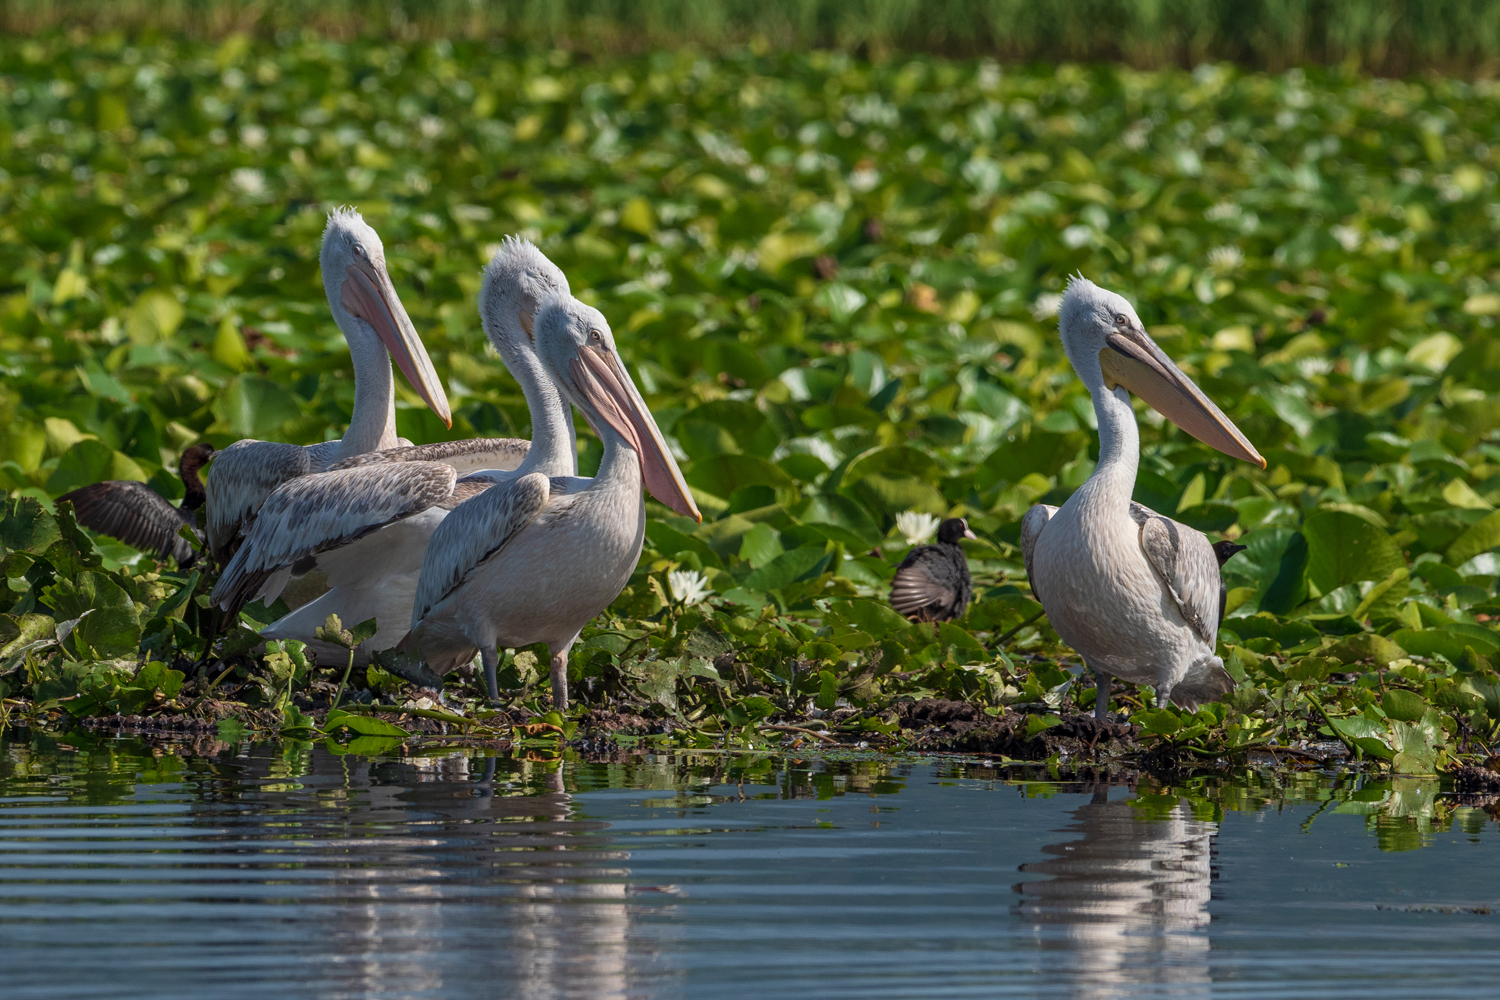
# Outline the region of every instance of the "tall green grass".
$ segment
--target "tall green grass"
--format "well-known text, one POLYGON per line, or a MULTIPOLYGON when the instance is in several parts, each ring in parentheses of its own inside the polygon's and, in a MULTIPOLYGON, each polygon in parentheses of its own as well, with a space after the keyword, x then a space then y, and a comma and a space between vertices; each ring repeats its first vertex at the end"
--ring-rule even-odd
POLYGON ((267 33, 308 28, 333 36, 388 35, 404 37, 496 38, 590 50, 635 50, 691 44, 710 48, 748 43, 777 48, 820 46, 862 50, 877 57, 891 51, 930 51, 960 55, 988 54, 1007 59, 1082 60, 1119 59, 1149 67, 1224 59, 1272 69, 1306 63, 1352 63, 1367 71, 1403 73, 1429 69, 1483 73, 1500 65, 1500 0, 421 0, 8 0, 0 6, 0 32, 29 33, 60 29, 219 36, 237 31, 267 33))

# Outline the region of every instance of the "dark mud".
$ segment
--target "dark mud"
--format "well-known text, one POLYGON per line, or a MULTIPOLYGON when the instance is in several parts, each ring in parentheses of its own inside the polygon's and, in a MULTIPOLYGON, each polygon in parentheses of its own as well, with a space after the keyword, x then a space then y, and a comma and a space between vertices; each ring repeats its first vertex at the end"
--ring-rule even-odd
POLYGON ((897 704, 895 711, 910 749, 998 755, 1021 760, 1046 760, 1056 756, 1093 759, 1109 759, 1141 750, 1135 727, 1119 722, 1098 722, 1090 715, 1077 714, 1064 717, 1061 723, 1028 737, 1027 733, 1029 714, 1012 712, 991 716, 972 704, 944 699, 925 699, 897 704))

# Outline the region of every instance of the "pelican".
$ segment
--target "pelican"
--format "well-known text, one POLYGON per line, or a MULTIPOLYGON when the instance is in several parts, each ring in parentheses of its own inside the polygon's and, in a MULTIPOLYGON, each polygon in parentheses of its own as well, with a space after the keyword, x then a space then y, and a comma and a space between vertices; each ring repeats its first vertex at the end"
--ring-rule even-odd
POLYGON ((1060 637, 1080 653, 1097 678, 1095 718, 1106 719, 1112 677, 1156 687, 1158 702, 1193 708, 1230 690, 1234 684, 1215 651, 1217 629, 1223 618, 1222 586, 1217 555, 1204 534, 1131 501, 1139 460, 1138 429, 1130 398, 1131 391, 1192 436, 1225 454, 1265 467, 1265 461, 1241 432, 1166 355, 1147 334, 1129 301, 1079 276, 1070 281, 1060 309, 1060 335, 1072 366, 1091 394, 1100 436, 1099 460, 1093 475, 1060 507, 1034 505, 1022 520, 1021 545, 1031 587, 1060 637))
POLYGON ((310 644, 320 656, 343 658, 345 652, 316 638, 315 631, 333 612, 350 625, 374 617, 380 629, 356 651, 356 663, 367 663, 370 653, 393 646, 407 633, 424 552, 434 530, 456 505, 498 481, 535 472, 547 477, 576 475, 577 451, 571 414, 538 362, 530 339, 539 303, 570 292, 563 272, 527 241, 507 239, 487 266, 479 300, 482 326, 525 395, 532 417, 532 442, 511 441, 511 454, 468 476, 454 463, 453 449, 474 442, 454 442, 373 452, 336 463, 328 472, 301 477, 282 485, 268 498, 240 550, 225 570, 211 598, 229 612, 256 596, 273 601, 294 569, 313 563, 328 576, 329 591, 262 629, 267 639, 297 639, 310 644))
POLYGON ((152 554, 160 561, 173 557, 181 570, 187 570, 197 563, 199 552, 178 532, 186 525, 202 540, 196 524, 196 511, 203 505, 205 494, 199 471, 213 456, 214 448, 205 442, 187 447, 180 456, 179 473, 186 490, 180 506, 174 506, 147 484, 135 481, 106 481, 79 488, 59 497, 58 502, 68 501, 73 504, 77 522, 96 532, 116 538, 130 546, 152 554))
POLYGON ((489 698, 497 699, 498 646, 512 647, 541 642, 548 644, 554 707, 566 711, 568 653, 583 626, 617 598, 637 564, 645 532, 643 486, 668 507, 701 522, 701 514, 654 420, 620 360, 609 325, 599 311, 573 299, 554 299, 537 314, 536 351, 550 379, 583 414, 603 442, 604 454, 595 478, 550 477, 537 471, 501 482, 457 507, 434 533, 424 558, 408 635, 396 648, 418 656, 439 675, 481 654, 489 698))
POLYGON ((320 252, 320 266, 330 309, 350 348, 356 388, 351 423, 341 439, 305 446, 245 439, 225 448, 214 461, 207 486, 207 537, 210 551, 222 564, 274 488, 291 479, 324 470, 340 460, 401 444, 395 430, 394 383, 387 351, 425 402, 450 427, 450 406, 426 351, 393 286, 386 268, 383 246, 377 234, 354 209, 336 209, 329 215, 320 252))

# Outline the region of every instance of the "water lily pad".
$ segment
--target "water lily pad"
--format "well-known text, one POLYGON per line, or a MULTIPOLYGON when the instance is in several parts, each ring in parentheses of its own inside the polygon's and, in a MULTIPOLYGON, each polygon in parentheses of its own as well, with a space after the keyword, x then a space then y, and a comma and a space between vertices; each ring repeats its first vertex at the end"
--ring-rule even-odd
POLYGON ((1290 649, 1305 643, 1312 642, 1320 638, 1320 633, 1313 627, 1301 622, 1283 620, 1268 614, 1258 614, 1251 616, 1229 620, 1223 627, 1243 639, 1266 638, 1273 639, 1282 649, 1290 649))
POLYGON ((1393 689, 1386 692, 1381 699, 1381 707, 1388 718, 1401 721, 1412 722, 1419 720, 1428 709, 1427 702, 1417 693, 1402 689, 1393 689))
POLYGON ((762 591, 774 591, 806 576, 815 575, 828 560, 829 556, 822 545, 805 545, 788 552, 783 553, 749 575, 742 583, 742 587, 762 591))
POLYGON ((1395 640, 1372 633, 1363 633, 1348 636, 1327 647, 1325 654, 1347 664, 1368 660, 1372 661, 1380 667, 1404 657, 1408 651, 1395 640))
POLYGON ((1388 534, 1362 518, 1344 511, 1318 511, 1307 518, 1302 529, 1308 543, 1308 579, 1326 593, 1346 584, 1384 580, 1405 565, 1400 549, 1388 534))

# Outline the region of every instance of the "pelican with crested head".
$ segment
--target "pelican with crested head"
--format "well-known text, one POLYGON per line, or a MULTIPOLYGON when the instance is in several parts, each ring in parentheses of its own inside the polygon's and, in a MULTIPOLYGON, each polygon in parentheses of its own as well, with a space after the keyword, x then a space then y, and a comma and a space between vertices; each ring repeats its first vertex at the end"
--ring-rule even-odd
POLYGON ((637 564, 645 535, 644 489, 677 513, 702 520, 690 491, 651 414, 620 359, 610 327, 600 312, 574 299, 557 298, 535 315, 535 351, 550 381, 581 411, 605 447, 598 473, 590 479, 533 472, 506 479, 456 507, 434 533, 424 559, 409 633, 397 649, 420 658, 441 675, 481 654, 489 696, 497 699, 498 648, 544 643, 548 646, 554 706, 566 710, 568 654, 581 629, 619 595, 637 564))
POLYGON ((1131 500, 1141 455, 1138 428, 1130 396, 1134 394, 1190 435, 1227 455, 1265 468, 1265 461, 1239 429, 1171 360, 1150 337, 1128 300, 1079 276, 1070 281, 1060 308, 1059 328, 1066 354, 1092 397, 1100 439, 1099 461, 1091 477, 1060 507, 1034 505, 1022 520, 1021 546, 1033 593, 1061 638, 1081 654, 1097 680, 1096 719, 1106 719, 1111 677, 1156 687, 1159 702, 1191 708, 1231 690, 1234 682, 1215 653, 1217 630, 1223 618, 1225 594, 1215 550, 1204 534, 1131 500))
POLYGON ((232 444, 215 457, 206 488, 206 534, 210 553, 225 562, 269 495, 284 482, 328 468, 341 460, 401 444, 396 432, 394 382, 390 361, 394 361, 426 404, 450 427, 452 415, 441 382, 388 274, 382 241, 354 209, 336 209, 329 215, 319 256, 325 293, 335 321, 349 345, 355 381, 355 398, 350 424, 341 439, 305 446, 246 439, 232 444))

